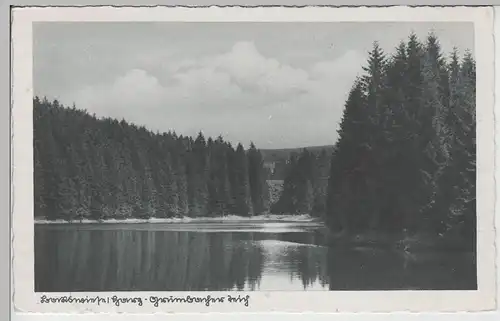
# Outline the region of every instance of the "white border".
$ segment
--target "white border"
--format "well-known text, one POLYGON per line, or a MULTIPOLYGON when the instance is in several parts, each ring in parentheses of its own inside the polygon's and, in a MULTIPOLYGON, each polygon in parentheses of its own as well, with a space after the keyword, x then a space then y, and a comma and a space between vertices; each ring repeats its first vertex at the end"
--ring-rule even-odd
MULTIPOLYGON (((494 180, 494 116, 493 112, 494 92, 493 9, 456 7, 452 8, 410 7, 370 8, 285 8, 281 7, 263 8, 222 8, 216 7, 204 8, 130 7, 126 8, 100 7, 70 8, 48 7, 44 8, 17 8, 13 10, 12 44, 13 120, 13 180, 12 193, 13 215, 13 250, 14 308, 21 312, 90 313, 107 312, 144 313, 243 312, 377 312, 403 311, 420 312, 449 311, 483 311, 496 309, 495 239, 494 216, 495 187, 494 180), (248 292, 251 298, 249 307, 239 304, 214 304, 207 308, 201 304, 166 304, 156 308, 149 304, 143 306, 131 305, 122 305, 118 308, 111 305, 39 304, 41 293, 34 293, 33 189, 32 104, 32 25, 34 21, 258 21, 276 22, 281 21, 326 22, 403 21, 474 22, 477 69, 477 148, 478 270, 478 291, 410 291, 334 292, 248 292)), ((144 297, 151 295, 163 296, 167 293, 121 292, 119 296, 144 297)), ((201 293, 169 292, 168 295, 206 295, 219 296, 225 292, 205 292, 201 293)), ((109 296, 115 293, 79 293, 74 296, 109 296)))

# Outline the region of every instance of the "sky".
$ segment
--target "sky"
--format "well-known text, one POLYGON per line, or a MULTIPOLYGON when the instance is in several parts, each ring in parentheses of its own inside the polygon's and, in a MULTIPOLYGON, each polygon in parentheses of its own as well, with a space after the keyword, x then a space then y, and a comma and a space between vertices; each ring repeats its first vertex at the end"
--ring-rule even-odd
POLYGON ((33 25, 33 85, 35 95, 55 99, 66 105, 74 105, 97 116, 118 118, 161 132, 172 130, 179 134, 195 136, 200 130, 207 136, 222 136, 228 141, 248 146, 251 141, 259 148, 288 148, 334 144, 348 91, 365 64, 370 49, 376 40, 388 54, 413 31, 423 40, 431 30, 437 35, 446 55, 456 46, 460 53, 474 49, 474 32, 472 23, 412 23, 350 22, 296 23, 206 22, 202 23, 162 22, 38 22, 33 25))

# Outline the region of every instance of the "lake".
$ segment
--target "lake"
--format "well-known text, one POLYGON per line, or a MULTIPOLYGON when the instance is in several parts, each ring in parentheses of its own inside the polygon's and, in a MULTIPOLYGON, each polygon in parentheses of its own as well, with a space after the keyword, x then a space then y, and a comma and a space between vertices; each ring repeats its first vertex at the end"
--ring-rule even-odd
POLYGON ((232 290, 289 291, 433 289, 476 289, 476 273, 474 256, 470 253, 440 252, 410 254, 403 252, 366 248, 334 248, 326 246, 324 228, 319 222, 250 221, 246 222, 219 222, 96 224, 35 224, 35 292, 118 291, 228 291, 232 290))

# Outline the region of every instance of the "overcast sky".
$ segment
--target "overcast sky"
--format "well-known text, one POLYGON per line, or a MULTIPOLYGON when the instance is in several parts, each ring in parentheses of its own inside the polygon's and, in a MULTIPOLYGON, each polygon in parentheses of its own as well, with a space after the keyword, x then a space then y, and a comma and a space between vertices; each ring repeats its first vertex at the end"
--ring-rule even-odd
POLYGON ((388 53, 413 31, 423 40, 431 29, 437 34, 446 54, 456 47, 463 53, 465 49, 473 49, 473 25, 466 23, 202 23, 52 23, 34 23, 34 90, 36 95, 59 99, 63 104, 75 105, 99 116, 108 116, 126 120, 159 131, 175 130, 179 134, 194 135, 201 130, 207 135, 214 136, 221 134, 231 142, 242 142, 246 147, 252 140, 259 148, 281 148, 333 144, 337 137, 336 131, 347 93, 366 60, 367 54, 376 39, 388 53))

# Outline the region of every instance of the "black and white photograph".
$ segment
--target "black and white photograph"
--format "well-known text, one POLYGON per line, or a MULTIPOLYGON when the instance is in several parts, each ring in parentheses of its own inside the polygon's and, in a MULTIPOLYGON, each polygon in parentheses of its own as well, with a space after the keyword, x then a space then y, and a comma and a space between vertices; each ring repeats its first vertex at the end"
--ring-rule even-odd
POLYGON ((473 21, 32 21, 32 146, 33 292, 46 294, 99 292, 132 293, 147 292, 246 293, 292 291, 304 293, 370 291, 478 291, 478 215, 476 124, 478 46, 473 21))

